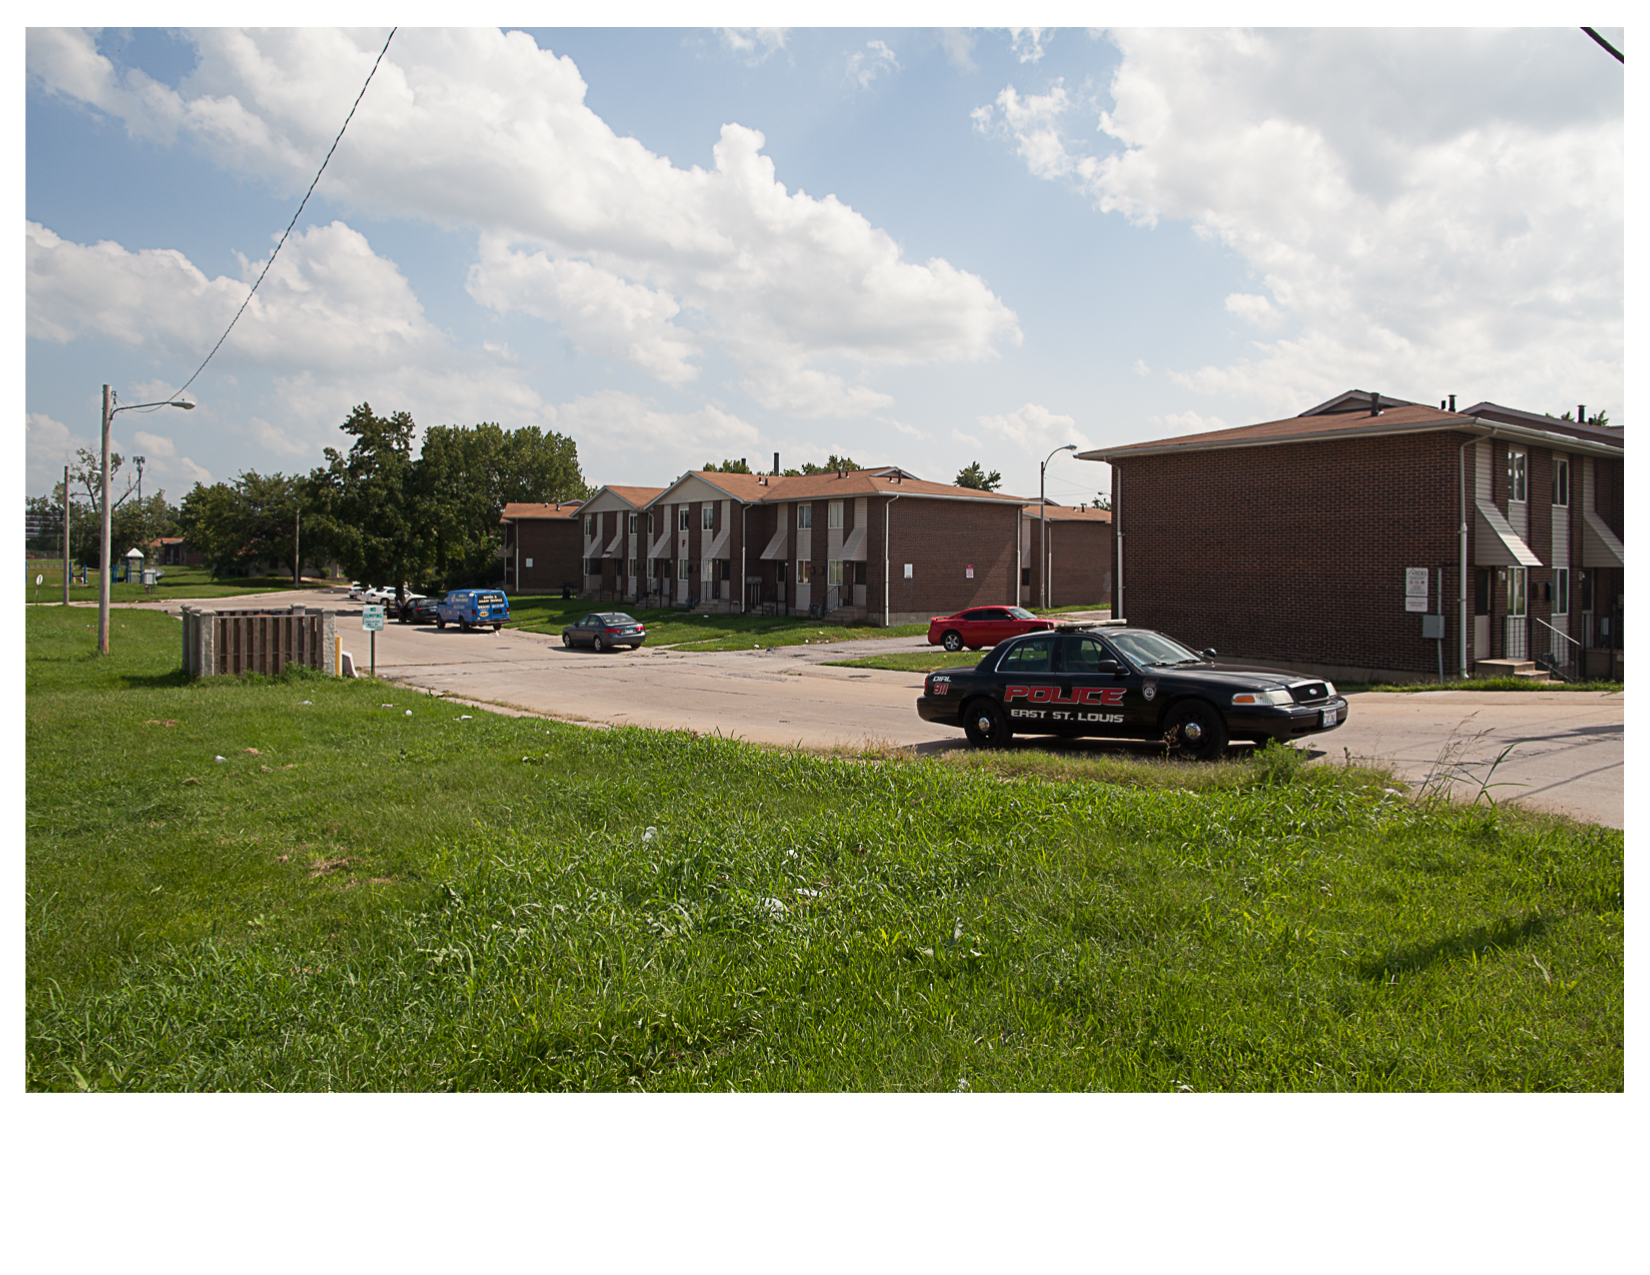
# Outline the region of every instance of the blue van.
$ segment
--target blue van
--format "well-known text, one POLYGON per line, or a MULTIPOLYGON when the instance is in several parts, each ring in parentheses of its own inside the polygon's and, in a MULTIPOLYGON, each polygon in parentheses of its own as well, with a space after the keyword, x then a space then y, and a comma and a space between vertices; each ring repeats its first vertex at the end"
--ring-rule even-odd
POLYGON ((439 606, 437 613, 437 627, 444 629, 448 623, 455 623, 464 631, 489 624, 497 632, 509 618, 509 606, 507 597, 502 591, 494 589, 463 589, 449 592, 439 606))

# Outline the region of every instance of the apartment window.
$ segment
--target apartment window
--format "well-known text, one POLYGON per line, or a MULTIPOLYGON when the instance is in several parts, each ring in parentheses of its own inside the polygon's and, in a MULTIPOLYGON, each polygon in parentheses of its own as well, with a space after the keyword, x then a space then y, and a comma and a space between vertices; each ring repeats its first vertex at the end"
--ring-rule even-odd
POLYGON ((1527 501, 1527 452, 1517 448, 1508 448, 1508 497, 1510 501, 1523 502, 1527 501))
POLYGON ((777 564, 776 573, 776 582, 783 585, 787 580, 788 563, 781 562, 777 564))
POLYGON ((682 531, 686 531, 690 529, 690 509, 686 506, 681 506, 678 511, 678 529, 682 531))
MULTIPOLYGON (((844 583, 843 576, 843 560, 829 560, 827 564, 827 586, 840 586, 844 583)), ((835 507, 835 501, 832 506, 835 507)))
POLYGON ((798 504, 797 509, 797 529, 810 529, 812 524, 812 504, 798 504))
POLYGON ((677 559, 677 579, 683 581, 690 579, 690 561, 686 559, 677 559))
POLYGON ((1555 616, 1567 614, 1569 609, 1570 572, 1568 568, 1554 569, 1553 584, 1552 612, 1555 616))
POLYGON ((655 524, 654 513, 647 513, 647 533, 651 538, 655 533, 655 524))
POLYGON ((808 560, 802 560, 797 563, 796 580, 798 584, 810 584, 812 577, 812 562, 808 560))
POLYGON ((629 559, 629 578, 638 578, 641 574, 641 559, 633 557, 629 559))
POLYGON ((593 536, 595 529, 595 516, 587 514, 584 519, 584 530, 586 537, 593 536))
POLYGON ((865 585, 867 582, 867 564, 863 561, 858 561, 853 564, 853 583, 856 585, 865 585))
POLYGON ((714 530, 714 506, 706 503, 701 510, 701 525, 704 530, 714 530))
POLYGON ((1568 506, 1570 502, 1569 496, 1570 488, 1569 466, 1567 458, 1555 457, 1554 462, 1552 503, 1556 506, 1568 506))
POLYGON ((628 516, 628 532, 632 534, 636 533, 638 529, 638 517, 635 513, 628 516))
POLYGON ((841 529, 844 525, 844 501, 831 501, 828 506, 828 529, 841 529))

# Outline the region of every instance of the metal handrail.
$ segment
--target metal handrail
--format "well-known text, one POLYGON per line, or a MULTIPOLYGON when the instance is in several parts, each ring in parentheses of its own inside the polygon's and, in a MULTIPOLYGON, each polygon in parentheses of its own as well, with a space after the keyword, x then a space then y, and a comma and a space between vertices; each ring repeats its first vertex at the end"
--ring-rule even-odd
POLYGON ((1550 632, 1567 641, 1579 651, 1581 647, 1581 642, 1570 635, 1559 630, 1534 615, 1528 617, 1536 623, 1548 628, 1550 632))

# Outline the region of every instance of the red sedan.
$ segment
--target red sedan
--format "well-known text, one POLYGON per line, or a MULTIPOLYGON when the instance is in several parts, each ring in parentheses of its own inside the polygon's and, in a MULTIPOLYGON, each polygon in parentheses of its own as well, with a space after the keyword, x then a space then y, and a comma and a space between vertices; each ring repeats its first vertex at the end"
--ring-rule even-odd
POLYGON ((948 651, 957 651, 966 647, 971 650, 993 647, 1006 639, 1027 633, 1055 628, 1054 621, 1039 618, 1025 608, 1002 606, 972 607, 952 616, 932 617, 927 639, 930 644, 941 645, 948 651))

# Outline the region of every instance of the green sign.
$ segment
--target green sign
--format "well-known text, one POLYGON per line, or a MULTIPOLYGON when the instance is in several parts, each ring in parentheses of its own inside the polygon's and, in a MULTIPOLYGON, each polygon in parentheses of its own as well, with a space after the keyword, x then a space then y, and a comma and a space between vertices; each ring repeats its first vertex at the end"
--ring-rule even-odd
POLYGON ((363 631, 382 631, 385 626, 385 608, 381 605, 365 605, 362 611, 362 625, 363 631))

